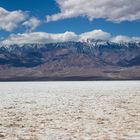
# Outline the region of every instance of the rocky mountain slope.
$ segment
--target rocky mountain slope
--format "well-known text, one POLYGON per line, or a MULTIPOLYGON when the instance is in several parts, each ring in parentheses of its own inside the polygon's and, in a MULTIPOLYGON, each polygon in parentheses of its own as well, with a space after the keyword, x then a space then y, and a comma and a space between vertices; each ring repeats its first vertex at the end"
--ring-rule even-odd
POLYGON ((140 42, 114 43, 109 41, 95 40, 91 40, 86 42, 65 42, 61 43, 41 44, 22 44, 6 45, 0 44, 0 81, 7 80, 109 80, 132 79, 140 79, 140 42))

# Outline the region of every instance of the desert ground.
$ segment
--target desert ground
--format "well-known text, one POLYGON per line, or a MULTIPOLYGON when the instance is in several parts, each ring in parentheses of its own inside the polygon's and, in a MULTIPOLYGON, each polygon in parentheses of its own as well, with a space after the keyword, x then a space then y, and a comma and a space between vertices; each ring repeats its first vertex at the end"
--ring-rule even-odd
POLYGON ((140 81, 89 81, 85 82, 1 82, 0 85, 0 140, 140 140, 140 81))

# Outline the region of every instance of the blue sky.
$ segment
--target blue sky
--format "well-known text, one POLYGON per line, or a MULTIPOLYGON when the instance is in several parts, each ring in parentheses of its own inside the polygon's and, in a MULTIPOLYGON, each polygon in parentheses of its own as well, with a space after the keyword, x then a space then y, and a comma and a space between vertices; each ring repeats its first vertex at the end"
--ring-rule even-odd
MULTIPOLYGON (((79 0, 75 3, 74 4, 74 0, 1 0, 0 3, 0 7, 3 7, 2 8, 10 13, 11 12, 20 10, 24 13, 28 13, 28 18, 20 21, 15 24, 20 24, 16 26, 18 27, 12 27, 7 31, 6 27, 0 25, 0 34, 1 38, 6 38, 12 34, 24 33, 27 32, 27 27, 28 25, 28 29, 31 26, 23 23, 27 21, 25 20, 30 20, 30 18, 34 17, 40 21, 39 25, 38 25, 30 32, 36 32, 59 33, 63 33, 67 31, 77 33, 75 34, 80 34, 85 32, 89 32, 93 30, 101 30, 109 33, 113 36, 121 35, 131 37, 139 37, 140 35, 140 9, 136 5, 140 5, 140 1, 138 0, 133 0, 137 3, 134 5, 130 4, 131 0, 125 0, 124 4, 128 7, 128 11, 126 10, 121 9, 119 10, 123 12, 123 14, 119 12, 117 16, 115 12, 114 12, 112 16, 110 13, 116 10, 116 12, 118 7, 113 5, 114 6, 110 7, 108 7, 113 4, 108 0, 102 0, 100 1, 105 2, 107 11, 105 15, 103 10, 102 9, 101 7, 101 11, 100 13, 100 9, 102 3, 99 3, 100 7, 97 7, 97 8, 97 12, 99 8, 99 14, 95 11, 92 10, 96 8, 96 4, 94 4, 94 1, 96 2, 98 6, 98 1, 97 0, 91 0, 89 3, 89 0, 82 0, 82 2, 79 0), (91 13, 88 11, 86 11, 87 7, 83 5, 84 2, 86 6, 88 2, 92 7, 89 6, 89 9, 93 7, 93 9, 91 9, 91 13), (81 9, 76 9, 76 4, 78 5, 82 4, 83 11, 79 12, 80 10, 81 9), (47 20, 46 16, 50 16, 49 18, 49 22, 47 22, 47 20), (27 25, 27 26, 23 26, 22 24, 27 25), (125 15, 124 11, 127 12, 125 15), (128 15, 129 12, 131 16, 128 15), (109 8, 110 8, 110 11, 108 11, 109 8), (129 19, 130 16, 131 19, 129 19)), ((118 3, 114 2, 116 6, 118 3)), ((118 0, 118 2, 121 2, 121 0, 118 0)), ((4 19, 0 19, 0 21, 2 20, 4 19)))

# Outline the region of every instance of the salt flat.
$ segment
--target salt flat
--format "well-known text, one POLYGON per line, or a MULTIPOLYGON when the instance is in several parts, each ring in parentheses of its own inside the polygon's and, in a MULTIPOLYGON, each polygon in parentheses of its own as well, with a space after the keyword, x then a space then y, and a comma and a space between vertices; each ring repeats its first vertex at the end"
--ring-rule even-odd
POLYGON ((140 81, 100 81, 96 82, 24 82, 0 83, 0 140, 140 140, 140 81))

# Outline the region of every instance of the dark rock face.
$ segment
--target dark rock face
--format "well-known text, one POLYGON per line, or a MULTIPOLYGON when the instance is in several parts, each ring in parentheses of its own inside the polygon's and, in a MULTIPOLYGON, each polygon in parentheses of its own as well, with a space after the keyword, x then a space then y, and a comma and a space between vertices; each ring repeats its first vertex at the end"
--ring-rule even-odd
POLYGON ((34 44, 14 45, 6 46, 8 47, 2 46, 0 48, 0 80, 7 80, 11 79, 22 80, 42 80, 40 79, 46 80, 50 79, 59 80, 63 79, 70 80, 83 79, 87 80, 106 79, 140 79, 140 43, 133 42, 129 43, 119 43, 121 44, 116 43, 99 41, 94 41, 92 42, 66 42, 62 43, 42 44, 34 44), (78 78, 71 78, 73 77, 80 77, 78 78))

